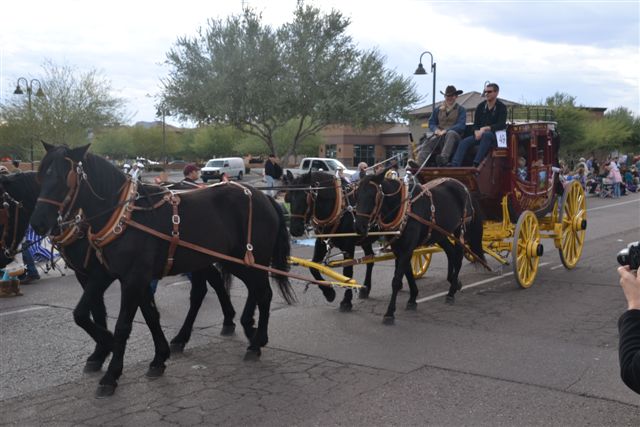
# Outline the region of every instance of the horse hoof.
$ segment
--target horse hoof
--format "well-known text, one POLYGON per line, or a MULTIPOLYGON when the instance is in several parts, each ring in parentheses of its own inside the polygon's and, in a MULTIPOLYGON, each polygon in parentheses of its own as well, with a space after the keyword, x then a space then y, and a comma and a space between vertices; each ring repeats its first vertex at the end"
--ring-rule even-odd
POLYGON ((388 325, 392 325, 395 323, 395 319, 394 316, 384 316, 383 319, 383 324, 388 325))
POLYGON ((324 296, 327 302, 332 302, 335 300, 336 294, 335 290, 332 288, 323 287, 322 290, 324 296))
POLYGON ((221 336, 231 336, 235 334, 235 324, 231 324, 233 325, 223 325, 223 326, 220 333, 221 336))
POLYGON ((347 304, 341 303, 339 309, 340 312, 351 312, 352 310, 352 304, 347 304))
POLYGON ((163 364, 159 366, 150 366, 148 370, 145 375, 149 378, 157 378, 161 377, 164 373, 166 368, 166 364, 163 364))
POLYGON ((182 342, 171 342, 170 345, 170 349, 171 353, 183 353, 186 345, 186 343, 182 342))
POLYGON ((257 361, 259 360, 261 355, 261 351, 260 350, 248 349, 244 357, 244 361, 257 361))
POLYGON ((408 302, 406 306, 406 310, 415 311, 416 311, 417 307, 417 303, 415 302, 408 302))
POLYGON ((99 399, 109 397, 113 395, 117 386, 118 385, 101 385, 103 384, 99 385, 96 391, 95 397, 99 399))
POLYGON ((445 303, 448 304, 453 305, 455 302, 455 298, 456 297, 447 295, 445 299, 445 303))
POLYGON ((359 290, 358 294, 358 298, 361 299, 368 299, 369 295, 369 291, 370 292, 368 288, 363 288, 359 290))
POLYGON ((86 373, 91 373, 100 371, 102 367, 104 361, 99 361, 93 360, 91 361, 87 361, 83 370, 86 373))

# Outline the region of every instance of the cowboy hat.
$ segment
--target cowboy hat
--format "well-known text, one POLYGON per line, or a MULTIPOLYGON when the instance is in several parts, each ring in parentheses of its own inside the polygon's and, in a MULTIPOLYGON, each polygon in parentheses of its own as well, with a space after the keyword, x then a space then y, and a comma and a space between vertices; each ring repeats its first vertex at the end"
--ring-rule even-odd
POLYGON ((455 86, 451 85, 447 86, 444 92, 440 91, 441 94, 447 96, 453 95, 457 96, 463 93, 463 91, 461 90, 457 90, 455 86))

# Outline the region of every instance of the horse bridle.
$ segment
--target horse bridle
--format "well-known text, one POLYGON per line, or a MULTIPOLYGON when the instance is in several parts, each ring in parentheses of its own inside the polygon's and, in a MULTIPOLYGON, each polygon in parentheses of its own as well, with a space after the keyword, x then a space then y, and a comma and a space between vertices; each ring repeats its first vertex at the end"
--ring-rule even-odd
POLYGON ((384 193, 381 185, 369 180, 367 184, 374 186, 376 193, 374 206, 371 212, 367 214, 360 212, 356 209, 355 215, 358 216, 367 218, 369 230, 376 223, 380 228, 382 230, 388 230, 393 228, 397 225, 401 223, 410 205, 405 183, 400 182, 397 189, 390 193, 384 193), (402 207, 399 211, 395 219, 388 223, 382 222, 381 212, 382 205, 385 197, 391 197, 402 193, 402 199, 401 201, 402 207))
POLYGON ((66 178, 66 183, 68 191, 62 201, 57 201, 52 199, 41 197, 37 197, 37 202, 47 203, 58 207, 58 224, 60 225, 71 212, 80 191, 80 186, 82 182, 87 180, 87 176, 82 167, 82 162, 75 163, 72 159, 65 157, 65 160, 70 162, 71 166, 66 178))
POLYGON ((344 199, 339 179, 334 179, 334 187, 336 195, 334 207, 329 217, 320 220, 316 215, 316 203, 319 190, 324 189, 329 187, 321 187, 319 182, 314 183, 310 190, 306 190, 306 209, 304 214, 290 214, 290 217, 295 218, 301 218, 305 224, 309 222, 313 223, 315 228, 327 226, 328 225, 337 224, 342 215, 342 207, 344 203, 344 199))

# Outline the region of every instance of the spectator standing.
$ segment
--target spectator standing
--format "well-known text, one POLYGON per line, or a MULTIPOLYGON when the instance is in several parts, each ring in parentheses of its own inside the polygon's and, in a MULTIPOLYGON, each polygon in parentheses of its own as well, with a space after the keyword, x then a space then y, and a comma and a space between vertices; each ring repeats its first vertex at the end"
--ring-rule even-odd
MULTIPOLYGON (((276 162, 275 154, 270 154, 267 159, 265 163, 264 170, 264 178, 266 182, 266 187, 273 188, 276 180, 279 179, 276 168, 276 164, 279 167, 276 162)), ((275 198, 276 193, 274 190, 267 190, 265 193, 275 198)))
POLYGON ((484 90, 486 100, 480 103, 475 110, 474 119, 474 135, 467 137, 460 142, 451 162, 454 167, 462 166, 467 150, 472 146, 480 145, 473 161, 473 166, 477 167, 480 163, 485 158, 491 147, 496 146, 496 137, 495 132, 506 129, 507 109, 504 103, 498 100, 499 86, 495 83, 488 83, 484 90))
POLYGON ((621 377, 624 383, 635 392, 640 394, 640 276, 637 271, 631 271, 629 265, 618 267, 618 273, 620 277, 620 284, 623 289, 625 297, 628 303, 627 310, 620 317, 618 322, 619 336, 619 358, 621 377))

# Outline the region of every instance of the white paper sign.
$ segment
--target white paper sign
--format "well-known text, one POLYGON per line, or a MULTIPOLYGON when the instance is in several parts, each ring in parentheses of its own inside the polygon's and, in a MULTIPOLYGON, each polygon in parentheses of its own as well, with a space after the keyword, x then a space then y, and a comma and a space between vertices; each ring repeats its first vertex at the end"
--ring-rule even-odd
POLYGON ((507 148, 507 139, 506 130, 495 131, 497 142, 497 147, 500 148, 507 148))

